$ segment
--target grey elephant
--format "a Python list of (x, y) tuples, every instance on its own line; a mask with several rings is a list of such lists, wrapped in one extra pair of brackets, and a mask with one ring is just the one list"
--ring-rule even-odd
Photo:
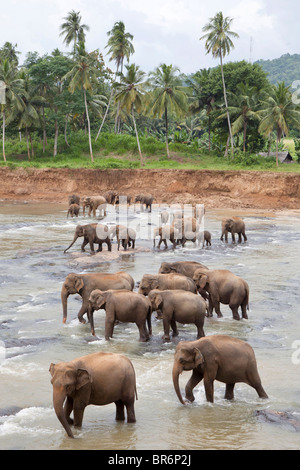
[(247, 310), (249, 307), (249, 288), (248, 284), (245, 280), (228, 270), (206, 270), (200, 269), (195, 272), (193, 278), (199, 288), (205, 290), (209, 295), (209, 299), (208, 316), (212, 316), (214, 308), (218, 317), (222, 317), (222, 314), (220, 310), (220, 303), (229, 305), (234, 319), (241, 320), (237, 309), (241, 307), (243, 319), (248, 319)]
[(144, 274), (140, 283), (138, 292), (146, 296), (148, 295), (150, 291), (155, 289), (162, 290), (172, 290), (176, 289), (185, 290), (195, 293), (197, 293), (197, 288), (195, 283), (192, 279), (185, 276), (181, 274), (171, 273), (173, 274)]
[(105, 197), (98, 195), (100, 196), (94, 195), (96, 196), (85, 196), (82, 198), (83, 216), (85, 216), (85, 208), (88, 207), (89, 209), (88, 216), (91, 216), (92, 211), (93, 213), (93, 217), (96, 217), (96, 211), (97, 209), (101, 212), (103, 216), (106, 216), (106, 208), (107, 202), (105, 198)]
[(93, 315), (94, 310), (105, 309), (106, 313), (105, 322), (105, 339), (108, 340), (113, 336), (114, 325), (116, 320), (122, 322), (131, 322), (136, 323), (139, 331), (139, 341), (144, 342), (148, 341), (152, 335), (151, 318), (152, 310), (150, 301), (143, 295), (127, 290), (114, 290), (102, 291), (97, 289), (91, 292), (89, 299), (88, 317), (91, 327), (92, 335), (95, 335)]
[(80, 237), (84, 237), (81, 247), (81, 251), (84, 252), (86, 244), (90, 244), (91, 253), (95, 253), (94, 246), (96, 244), (98, 244), (98, 252), (102, 251), (102, 245), (107, 243), (108, 251), (111, 251), (111, 244), (110, 231), (107, 225), (94, 223), (95, 224), (77, 225), (74, 234), (73, 240), (69, 246), (64, 250), (64, 253), (71, 248), (76, 241)]
[[(174, 357), (173, 372), (173, 383), (175, 391), (179, 400), (182, 404), (186, 404), (195, 400), (193, 390), (202, 379), (204, 380), (204, 385), (207, 402), (214, 402), (214, 381), (217, 380), (226, 384), (225, 399), (230, 400), (234, 399), (234, 389), (235, 383), (242, 382), (248, 384), (256, 390), (260, 398), (269, 398), (262, 386), (260, 377), (257, 368), (256, 358), (252, 347), (244, 341), (227, 335), (210, 335), (195, 341), (182, 341), (177, 345)], [(186, 402), (183, 399), (180, 391), (179, 382), (179, 375), (184, 371), (189, 371), (192, 370), (192, 375), (185, 387)]]
[(163, 339), (166, 341), (170, 341), (170, 325), (173, 332), (173, 336), (178, 336), (177, 322), (184, 324), (195, 324), (197, 328), (197, 339), (206, 335), (205, 334), (203, 329), (206, 310), (206, 302), (201, 296), (188, 291), (180, 290), (166, 290), (162, 291), (155, 289), (148, 294), (153, 310), (157, 311), (160, 310), (162, 315), (164, 334)]
[(127, 247), (131, 247), (133, 250), (135, 247), (136, 235), (136, 231), (132, 228), (124, 226), (119, 224), (114, 226), (110, 228), (110, 238), (112, 239), (116, 236), (117, 240), (118, 250), (119, 251), (120, 245), (121, 243), (125, 251), (126, 249), (127, 251)]
[(158, 246), (159, 250), (162, 242), (163, 242), (165, 246), (166, 250), (168, 248), (167, 241), (168, 240), (172, 243), (173, 247), (173, 249), (175, 249), (177, 244), (177, 236), (176, 229), (173, 227), (169, 225), (165, 225), (161, 227), (156, 227), (154, 228), (153, 239), (153, 245), (155, 248), (155, 241), (157, 236), (161, 237), (160, 238), (158, 242)]
[(166, 210), (162, 210), (160, 214), (161, 224), (167, 224), (167, 223), (169, 219), (169, 212)]
[(74, 204), (80, 205), (80, 196), (76, 194), (73, 194), (68, 197), (68, 201), (69, 205)]
[(109, 190), (103, 193), (103, 197), (105, 198), (107, 203), (113, 205), (115, 204), (115, 200), (118, 194), (116, 191), (113, 190)]
[(239, 243), (242, 242), (242, 235), (245, 242), (246, 240), (247, 242), (247, 237), (245, 231), (245, 224), (243, 220), (241, 218), (233, 216), (234, 217), (223, 219), (222, 222), (222, 229), (221, 240), (222, 242), (225, 235), (225, 242), (228, 242), (228, 233), (230, 232), (232, 236), (232, 241), (234, 244), (235, 240), (235, 234), (238, 234), (238, 239)]
[(198, 262), (192, 261), (178, 261), (176, 262), (162, 262), (159, 269), (159, 273), (162, 274), (175, 273), (182, 274), (193, 279), (193, 278), (195, 271), (201, 268), (205, 269), (209, 269), (204, 265)]
[(78, 217), (80, 212), (80, 206), (78, 204), (74, 203), (72, 203), (71, 205), (70, 203), (67, 213), (67, 217), (69, 217), (69, 214), (73, 219), (73, 215), (74, 216)]
[(155, 198), (150, 194), (137, 194), (135, 198), (135, 203), (140, 202), (141, 206), (141, 209), (144, 210), (144, 206), (145, 204), (145, 209), (149, 209), (149, 212), (153, 211), (152, 210), (152, 205), (153, 201)]
[[(72, 423), (76, 427), (81, 427), (86, 406), (91, 405), (95, 405), (100, 406), (115, 403), (116, 407), (116, 420), (125, 420), (125, 415), (124, 410), (126, 406), (128, 424), (136, 421), (134, 405), (137, 397), (135, 371), (132, 363), (127, 357), (115, 353), (97, 352), (85, 356), (79, 357), (68, 362), (51, 363), (49, 370), (52, 378), (51, 383), (53, 387), (53, 404), (56, 415), (69, 437), (75, 438), (70, 426)], [(74, 415), (74, 419), (69, 418), (73, 410)]]
[(134, 280), (130, 274), (125, 272), (118, 272), (116, 273), (89, 273), (81, 274), (71, 273), (66, 277), (61, 290), (61, 297), (63, 312), (63, 323), (65, 323), (67, 319), (67, 302), (69, 295), (78, 294), (82, 297), (82, 305), (78, 313), (78, 318), (80, 322), (85, 323), (83, 315), (88, 312), (90, 294), (93, 290), (98, 289), (104, 291), (112, 289), (115, 290), (121, 290), (123, 289), (132, 291), (134, 287)]

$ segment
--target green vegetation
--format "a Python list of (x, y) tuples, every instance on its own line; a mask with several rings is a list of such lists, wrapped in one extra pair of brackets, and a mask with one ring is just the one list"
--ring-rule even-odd
[(216, 14), (203, 29), (206, 50), (221, 63), (212, 69), (201, 69), (188, 76), (172, 65), (161, 64), (146, 76), (139, 66), (129, 61), (134, 53), (133, 35), (127, 32), (122, 21), (116, 22), (108, 33), (107, 58), (116, 65), (115, 73), (106, 65), (102, 53), (98, 50), (87, 52), (85, 40), (89, 27), (81, 22), (80, 13), (72, 10), (64, 19), (59, 31), (64, 41), (72, 50), (67, 55), (57, 49), (41, 57), (37, 52), (28, 52), (24, 64), (19, 64), (17, 45), (6, 42), (0, 50), (0, 98), (6, 97), (0, 104), (0, 124), (2, 128), (2, 166), (92, 168), (188, 168), (277, 170), (298, 171), (298, 165), (280, 165), (277, 160), (259, 157), (258, 152), (278, 151), (288, 147), (296, 162), (300, 157), (300, 109), (289, 87), (283, 82), (271, 84), (261, 66), (244, 61), (223, 63), (224, 58), (234, 46), (232, 39), (238, 39), (238, 35), (231, 30), (233, 19), (223, 16), (222, 11)]
[(269, 82), (273, 84), (277, 84), (281, 82), (285, 82), (289, 86), (295, 81), (299, 80), (300, 62), (300, 54), (285, 54), (278, 58), (270, 60), (259, 60), (254, 63), (258, 65), (266, 72)]

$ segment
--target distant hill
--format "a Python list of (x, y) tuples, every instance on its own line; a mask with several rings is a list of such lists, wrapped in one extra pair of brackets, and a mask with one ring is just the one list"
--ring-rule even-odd
[(272, 84), (276, 84), (280, 82), (284, 81), (286, 85), (290, 85), (296, 80), (300, 80), (300, 54), (295, 54), (291, 55), (288, 53), (283, 55), (279, 58), (271, 60), (259, 60), (254, 63), (260, 65), (267, 74), (269, 80)]

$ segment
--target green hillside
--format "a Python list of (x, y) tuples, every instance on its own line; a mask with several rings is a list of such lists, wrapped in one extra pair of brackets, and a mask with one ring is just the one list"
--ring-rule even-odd
[(254, 63), (260, 65), (267, 74), (269, 79), (271, 83), (276, 84), (280, 82), (284, 81), (286, 85), (290, 85), (296, 80), (300, 80), (300, 54), (295, 54), (291, 55), (288, 53), (283, 55), (279, 58), (271, 60), (259, 60)]

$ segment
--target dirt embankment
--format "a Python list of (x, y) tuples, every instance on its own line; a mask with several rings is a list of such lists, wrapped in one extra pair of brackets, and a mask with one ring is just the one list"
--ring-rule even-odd
[(115, 170), (79, 169), (22, 169), (12, 170), (8, 168), (0, 168), (0, 199), (6, 200), (46, 201), (67, 203), (68, 195), (75, 193), (82, 195), (100, 194), (107, 190), (112, 189), (116, 190), (122, 194), (134, 196), (140, 193), (151, 193), (156, 199), (155, 203), (183, 203), (187, 204), (196, 203), (202, 203), (209, 208), (240, 208), (283, 209), (300, 209), (300, 174), (294, 173), (276, 173), (249, 171), (180, 170), (149, 170), (137, 169)]

